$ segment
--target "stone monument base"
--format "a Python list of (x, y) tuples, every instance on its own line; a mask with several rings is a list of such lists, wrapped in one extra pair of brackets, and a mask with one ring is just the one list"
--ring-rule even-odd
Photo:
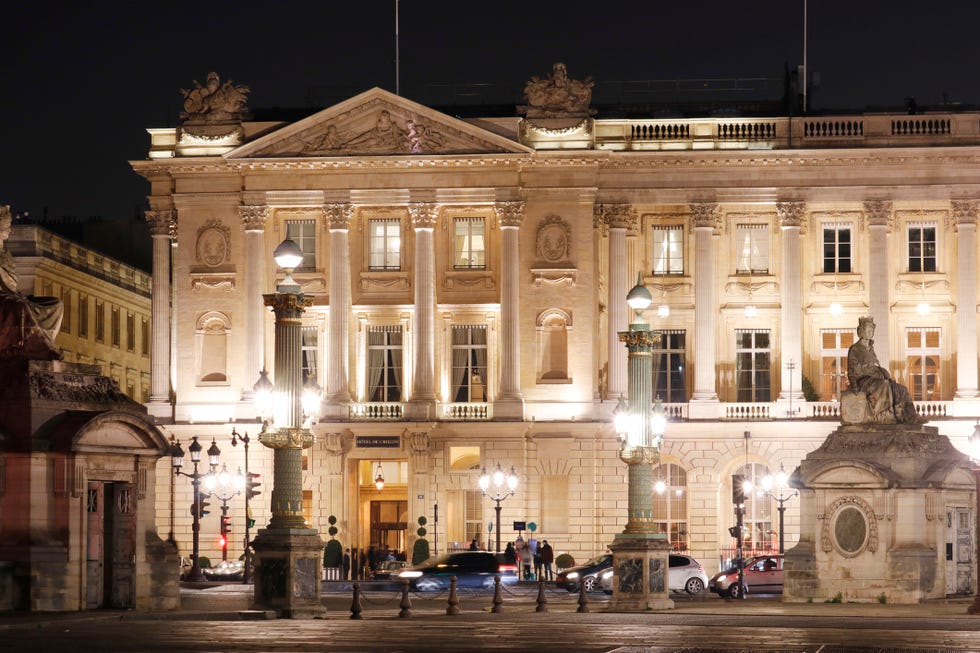
[(259, 530), (257, 537), (253, 540), (254, 556), (254, 609), (273, 610), (282, 618), (306, 619), (323, 617), (325, 609), (320, 600), (320, 571), (323, 542), (315, 529), (277, 529), (267, 528)]
[(821, 447), (807, 456), (790, 480), (800, 492), (800, 542), (785, 554), (783, 600), (788, 602), (825, 601), (875, 601), (891, 603), (914, 603), (973, 590), (972, 578), (963, 578), (961, 569), (975, 569), (971, 560), (953, 559), (974, 549), (958, 545), (965, 539), (973, 541), (972, 519), (954, 519), (954, 515), (973, 512), (976, 499), (971, 463), (934, 427), (910, 425), (863, 425), (843, 425), (829, 435)]
[(639, 612), (674, 608), (674, 603), (669, 597), (668, 578), (670, 545), (662, 534), (622, 534), (617, 535), (610, 548), (613, 553), (613, 594), (608, 610), (612, 612)]

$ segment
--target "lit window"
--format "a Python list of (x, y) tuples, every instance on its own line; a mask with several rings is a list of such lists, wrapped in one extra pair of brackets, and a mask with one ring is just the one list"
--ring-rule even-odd
[(486, 269), (485, 221), (484, 218), (457, 218), (454, 222), (454, 269)]
[(771, 402), (770, 387), (771, 382), (770, 361), (770, 334), (768, 330), (743, 330), (737, 329), (736, 334), (736, 402)]
[(313, 270), (316, 266), (316, 242), (315, 221), (311, 220), (286, 221), (286, 237), (296, 243), (300, 248), (303, 253), (303, 259), (297, 269), (302, 270)]
[(769, 230), (767, 224), (741, 224), (736, 227), (735, 234), (736, 258), (736, 272), (741, 273), (768, 273), (769, 267)]
[(134, 352), (135, 350), (136, 330), (135, 325), (135, 314), (127, 312), (126, 331), (126, 335), (127, 351)]
[(847, 353), (850, 346), (854, 343), (856, 338), (854, 330), (829, 329), (821, 331), (821, 361), (820, 384), (820, 396), (822, 400), (836, 401), (840, 399), (841, 392), (848, 387), (847, 370)]
[(687, 401), (686, 392), (685, 361), (686, 352), (685, 347), (685, 340), (686, 332), (682, 330), (665, 330), (657, 332), (661, 335), (661, 342), (653, 348), (653, 399), (659, 398), (666, 403), (679, 403)]
[(652, 238), (653, 252), (653, 271), (654, 275), (674, 274), (678, 275), (684, 273), (683, 260), (683, 226), (654, 226)]
[(686, 550), (689, 546), (688, 536), (686, 472), (681, 466), (671, 463), (665, 463), (655, 466), (653, 472), (654, 485), (653, 506), (654, 522), (658, 525), (659, 532), (667, 534), (670, 543), (675, 550)]
[(369, 269), (374, 270), (400, 270), (400, 249), (401, 245), (400, 224), (399, 219), (371, 219), (369, 223)]
[[(743, 549), (750, 550), (770, 550), (774, 548), (774, 542), (778, 542), (777, 534), (773, 531), (772, 500), (768, 497), (756, 491), (746, 492), (745, 510), (743, 516)], [(771, 473), (767, 466), (759, 463), (749, 463), (739, 468), (735, 473), (751, 483), (751, 487), (757, 489), (763, 487), (763, 479)]]
[(95, 307), (95, 336), (97, 342), (105, 342), (105, 307), (103, 301), (96, 300)]
[(304, 385), (311, 376), (319, 385), (318, 374), (318, 327), (314, 325), (304, 325), (301, 328), (302, 381)]
[(913, 400), (920, 401), (941, 400), (940, 383), (940, 338), (941, 332), (939, 328), (908, 328), (906, 332), (907, 385)]
[(368, 363), (367, 394), (369, 402), (396, 402), (401, 400), (402, 370), (402, 336), (401, 325), (380, 325), (370, 327), (368, 331)]
[(79, 294), (78, 319), (78, 336), (81, 338), (87, 338), (89, 331), (89, 300), (87, 296)]
[(121, 323), (120, 308), (114, 306), (111, 309), (111, 345), (114, 347), (120, 347)]
[(455, 325), (452, 330), (452, 394), (454, 402), (487, 402), (487, 330), (485, 326), (469, 326)]

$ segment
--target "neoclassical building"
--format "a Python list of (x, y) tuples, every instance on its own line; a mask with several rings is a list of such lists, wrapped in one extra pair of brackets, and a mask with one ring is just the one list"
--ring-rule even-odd
[[(569, 81), (557, 67), (551, 78), (528, 83), (528, 103), (516, 117), (460, 119), (375, 88), (295, 122), (253, 122), (241, 106), (211, 111), (188, 102), (181, 127), (150, 129), (150, 154), (131, 166), (148, 181), (154, 250), (151, 388), (147, 408), (170, 438), (217, 443), (229, 470), (245, 466), (241, 447), (229, 447), (231, 429), (258, 433), (253, 387), (263, 370), (273, 370), (273, 318), (262, 299), (283, 278), (271, 255), (285, 237), (300, 245), (304, 259), (293, 275), (313, 302), (303, 316), (303, 373), (322, 389), (315, 444), (303, 454), (303, 494), (306, 519), (326, 537), (331, 515), (346, 546), (411, 549), (420, 517), (426, 517), (427, 538), (438, 552), (473, 539), (494, 542), (494, 505), (477, 487), (481, 468), (514, 468), (520, 480), (516, 493), (502, 502), (504, 540), (516, 537), (512, 522), (534, 523), (538, 537), (581, 560), (605, 549), (626, 522), (627, 486), (611, 412), (628, 390), (626, 349), (617, 336), (632, 320), (625, 298), (638, 277), (655, 298), (645, 317), (662, 337), (654, 356), (653, 389), (669, 412), (653, 512), (676, 549), (690, 552), (711, 571), (732, 554), (732, 474), (744, 474), (758, 486), (781, 470), (789, 473), (839, 425), (837, 400), (847, 384), (846, 354), (861, 315), (875, 318), (877, 357), (911, 392), (918, 410), (962, 451), (980, 413), (977, 354), (977, 209), (980, 202), (980, 115), (969, 113), (742, 118), (606, 119), (589, 111), (588, 82)], [(971, 592), (974, 580), (974, 493), (969, 487), (936, 492), (916, 516), (934, 537), (941, 573), (932, 594)], [(190, 483), (160, 472), (156, 507), (160, 530), (174, 532), (183, 553), (190, 549)], [(749, 496), (745, 515), (747, 546), (758, 551), (777, 548), (779, 490)], [(248, 467), (262, 475), (264, 493), (251, 503), (258, 528), (268, 522), (273, 453), (253, 441)], [(202, 554), (217, 556), (218, 519), (202, 522)], [(787, 546), (800, 533), (797, 500), (784, 501)], [(232, 500), (234, 555), (241, 553), (242, 500)], [(871, 519), (889, 519), (886, 507)]]

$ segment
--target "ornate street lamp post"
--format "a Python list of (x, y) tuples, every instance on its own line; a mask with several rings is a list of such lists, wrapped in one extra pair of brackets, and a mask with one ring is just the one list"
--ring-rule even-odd
[[(189, 473), (181, 471), (184, 461), (185, 454), (179, 442), (175, 442), (171, 448), (172, 466), (174, 470), (175, 476), (183, 475), (191, 479), (193, 490), (193, 502), (191, 506), (192, 520), (192, 567), (186, 578), (191, 581), (201, 581), (205, 580), (199, 561), (200, 529), (200, 519), (203, 515), (201, 480), (205, 474), (199, 473), (198, 468), (203, 448), (194, 435), (188, 449), (193, 467), (193, 472)], [(220, 451), (214, 441), (208, 450), (210, 474), (217, 468)]]
[(210, 495), (221, 502), (221, 526), (220, 531), (221, 539), (222, 561), (227, 561), (228, 538), (231, 528), (231, 521), (228, 515), (228, 502), (240, 493), (245, 487), (245, 478), (240, 469), (234, 476), (229, 472), (224, 464), (220, 472), (207, 474), (204, 478), (204, 484)]
[[(768, 475), (762, 479), (762, 488), (766, 496), (778, 503), (778, 521), (779, 553), (785, 553), (785, 539), (784, 535), (785, 513), (786, 508), (784, 504), (791, 499), (798, 496), (798, 492), (794, 490), (792, 494), (784, 495), (784, 491), (788, 486), (788, 475), (784, 470), (782, 464), (775, 477)], [(772, 490), (775, 485), (778, 494), (773, 495)]]
[[(980, 423), (978, 423), (969, 439), (969, 455), (974, 466), (973, 468), (976, 484), (975, 490), (977, 505), (976, 519), (977, 529), (974, 547), (975, 554), (974, 557), (977, 558), (976, 553), (978, 547), (980, 547)], [(968, 608), (968, 614), (980, 614), (980, 563), (977, 563), (977, 570), (978, 568), (976, 583), (977, 587), (974, 600)]]
[(263, 426), (258, 438), (262, 444), (274, 450), (273, 487), (271, 494), (271, 519), (266, 529), (260, 529), (253, 545), (255, 552), (255, 602), (258, 607), (275, 610), (285, 618), (313, 618), (321, 616), (324, 610), (320, 602), (320, 553), (324, 545), (316, 530), (307, 526), (303, 511), (302, 476), (302, 449), (311, 447), (315, 439), (309, 427), (316, 415), (313, 411), (304, 416), (303, 404), (301, 320), (304, 309), (312, 303), (292, 277), (292, 271), (302, 260), (302, 251), (294, 241), (286, 239), (275, 249), (274, 258), (285, 274), (275, 293), (264, 295), (265, 305), (271, 307), (275, 315), (275, 348), (274, 385), (263, 375), (256, 387), (260, 391), (263, 379), (273, 387), (271, 402), (256, 396), (256, 407), (260, 409)]
[[(259, 474), (251, 473), (249, 469), (249, 447), (250, 439), (247, 431), (241, 436), (234, 427), (231, 434), (231, 445), (236, 447), (240, 441), (244, 446), (245, 508), (245, 515), (243, 543), (244, 547), (244, 566), (242, 583), (251, 583), (251, 570), (252, 560), (251, 551), (250, 530), (254, 522), (250, 505), (250, 500), (261, 493), (255, 489), (260, 485), (257, 481)], [(266, 376), (265, 380), (269, 382)]]
[(660, 343), (660, 335), (651, 331), (642, 314), (652, 303), (652, 295), (642, 282), (642, 275), (638, 275), (637, 285), (627, 294), (627, 302), (635, 314), (628, 331), (617, 334), (628, 350), (628, 402), (624, 405), (621, 399), (615, 413), (615, 428), (621, 439), (620, 457), (627, 465), (628, 501), (628, 517), (625, 530), (616, 536), (612, 545), (614, 570), (612, 609), (622, 611), (642, 611), (674, 607), (669, 597), (668, 572), (669, 542), (653, 519), (653, 464), (660, 460), (660, 450), (666, 422), (662, 405), (658, 396), (655, 409), (651, 404), (653, 389), (652, 360), (654, 347)]
[[(491, 475), (483, 468), (478, 482), (484, 496), (489, 498), (495, 502), (496, 522), (496, 553), (501, 552), (501, 502), (515, 493), (519, 482), (513, 465), (509, 474), (505, 475), (499, 462)], [(493, 494), (487, 494), (492, 482), (493, 488)], [(506, 486), (507, 492), (503, 492)]]

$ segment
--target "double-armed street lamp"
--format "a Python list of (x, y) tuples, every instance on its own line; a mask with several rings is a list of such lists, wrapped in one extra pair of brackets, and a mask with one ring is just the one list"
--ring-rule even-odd
[[(485, 467), (483, 468), (478, 482), (484, 496), (489, 498), (495, 502), (496, 522), (496, 553), (501, 552), (501, 503), (507, 498), (515, 494), (519, 480), (513, 465), (509, 474), (505, 474), (499, 462), (496, 468), (492, 473), (488, 473)], [(493, 493), (489, 493), (492, 483)]]
[[(195, 435), (188, 449), (193, 467), (193, 472), (189, 473), (180, 470), (184, 463), (185, 453), (178, 440), (171, 448), (172, 467), (176, 476), (182, 475), (191, 479), (193, 490), (193, 502), (191, 507), (192, 519), (192, 566), (188, 576), (189, 581), (201, 581), (205, 580), (199, 561), (200, 527), (200, 519), (204, 514), (204, 505), (201, 500), (207, 495), (201, 492), (201, 480), (206, 474), (200, 473), (198, 469), (203, 448)], [(209, 459), (209, 474), (213, 474), (217, 468), (220, 452), (214, 439), (207, 452)]]
[[(767, 497), (777, 502), (778, 518), (779, 553), (785, 553), (784, 548), (785, 540), (784, 535), (785, 513), (785, 503), (794, 497), (798, 496), (798, 492), (794, 490), (791, 494), (785, 495), (784, 493), (788, 486), (788, 476), (781, 463), (779, 471), (774, 475), (767, 475), (761, 480), (762, 490)], [(776, 494), (772, 494), (775, 487)]]
[(234, 476), (228, 470), (224, 464), (220, 472), (207, 474), (204, 478), (205, 487), (210, 495), (221, 502), (221, 524), (220, 533), (221, 539), (222, 561), (227, 561), (228, 535), (231, 530), (231, 520), (228, 514), (228, 502), (245, 489), (246, 480), (240, 469)]

